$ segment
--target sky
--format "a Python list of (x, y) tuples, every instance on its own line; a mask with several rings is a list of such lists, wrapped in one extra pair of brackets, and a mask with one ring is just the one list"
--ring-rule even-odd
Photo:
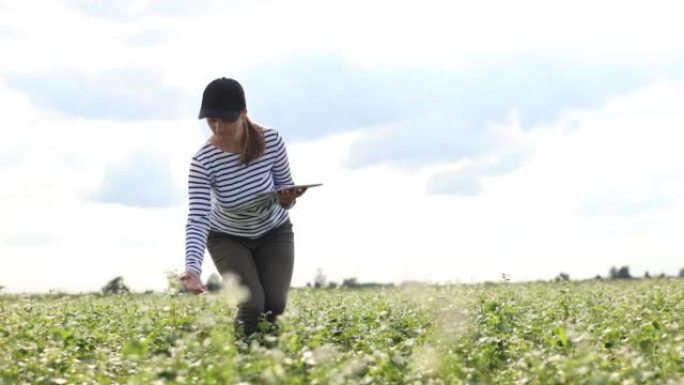
[[(187, 178), (190, 159), (210, 135), (205, 123), (196, 118), (205, 84), (220, 76), (237, 78), (245, 88), (249, 117), (284, 136), (295, 182), (325, 184), (307, 192), (290, 212), (295, 232), (296, 252), (293, 286), (311, 283), (320, 268), (331, 282), (353, 277), (363, 282), (459, 282), (549, 280), (564, 272), (577, 279), (606, 275), (612, 266), (630, 266), (633, 275), (676, 274), (684, 267), (684, 68), (684, 29), (677, 2), (573, 1), (454, 1), (210, 0), (129, 0), (109, 2), (78, 0), (0, 0), (0, 253), (0, 284), (7, 292), (95, 291), (118, 275), (135, 291), (166, 289), (166, 274), (184, 270), (184, 232), (187, 215)], [(207, 253), (203, 273), (204, 279), (217, 271)]]

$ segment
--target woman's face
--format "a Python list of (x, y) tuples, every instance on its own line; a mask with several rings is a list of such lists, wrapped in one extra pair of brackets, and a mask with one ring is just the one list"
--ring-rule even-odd
[(220, 118), (207, 117), (207, 123), (210, 128), (215, 135), (220, 136), (224, 136), (228, 135), (235, 134), (237, 127), (239, 127), (241, 122), (241, 117), (234, 122), (229, 122)]

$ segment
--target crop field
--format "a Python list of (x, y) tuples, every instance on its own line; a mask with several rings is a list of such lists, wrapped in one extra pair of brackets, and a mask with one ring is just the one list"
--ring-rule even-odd
[(374, 289), (296, 289), (291, 292), (287, 310), (276, 329), (264, 327), (262, 332), (248, 340), (236, 339), (233, 332), (234, 302), (229, 291), (199, 296), (172, 294), (77, 295), (54, 295), (34, 296), (0, 295), (0, 384), (426, 384), (684, 384), (684, 279), (642, 279), (625, 281), (604, 281), (426, 286), (417, 285)]

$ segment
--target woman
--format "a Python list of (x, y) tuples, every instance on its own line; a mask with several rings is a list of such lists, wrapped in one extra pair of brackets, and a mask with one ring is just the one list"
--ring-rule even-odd
[(246, 336), (253, 333), (262, 314), (272, 323), (284, 310), (293, 270), (294, 255), (293, 229), (287, 212), (307, 189), (287, 189), (272, 195), (267, 192), (294, 185), (290, 173), (286, 149), (283, 140), (276, 130), (258, 126), (248, 119), (243, 87), (234, 79), (220, 78), (211, 82), (204, 90), (199, 118), (206, 118), (213, 135), (192, 158), (189, 175), (189, 213), (186, 228), (186, 271), (181, 277), (185, 289), (197, 295), (205, 291), (200, 278), (205, 246), (221, 276), (232, 272), (249, 291), (249, 297), (238, 305), (237, 323)]

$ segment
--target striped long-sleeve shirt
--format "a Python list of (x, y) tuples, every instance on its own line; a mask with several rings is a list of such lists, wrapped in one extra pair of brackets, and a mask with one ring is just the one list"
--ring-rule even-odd
[(240, 164), (238, 154), (223, 151), (208, 142), (193, 156), (190, 167), (188, 184), (189, 198), (189, 212), (186, 227), (186, 270), (200, 273), (205, 250), (207, 237), (210, 229), (242, 237), (257, 238), (273, 228), (285, 223), (288, 219), (287, 209), (281, 206), (272, 195), (258, 195), (278, 188), (294, 184), (291, 177), (286, 149), (282, 138), (275, 129), (264, 128), (265, 146), (264, 154), (247, 165)]

